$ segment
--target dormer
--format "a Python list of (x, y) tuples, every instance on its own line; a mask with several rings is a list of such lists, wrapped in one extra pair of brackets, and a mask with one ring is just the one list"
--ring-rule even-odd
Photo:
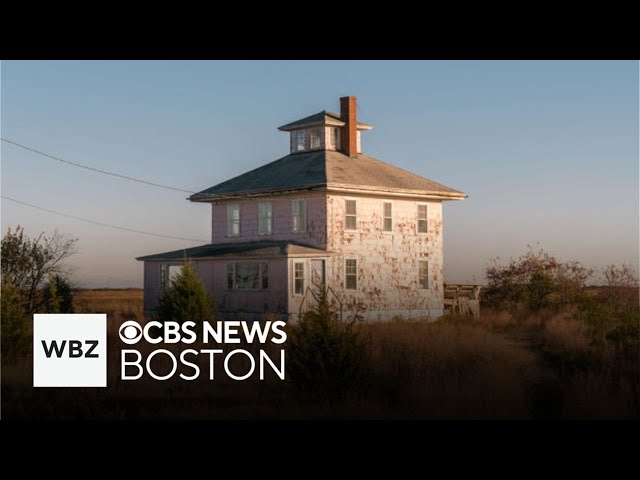
[(361, 144), (361, 131), (374, 128), (369, 124), (357, 122), (357, 110), (356, 97), (350, 96), (341, 98), (341, 115), (324, 110), (315, 114), (279, 127), (279, 130), (290, 132), (290, 153), (323, 150), (333, 150), (340, 151), (350, 156), (362, 153)]

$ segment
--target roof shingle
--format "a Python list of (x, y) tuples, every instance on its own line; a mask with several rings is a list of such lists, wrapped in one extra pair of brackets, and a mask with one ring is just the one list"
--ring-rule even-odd
[(439, 195), (452, 198), (464, 198), (464, 193), (364, 154), (350, 157), (336, 151), (321, 150), (307, 152), (293, 153), (195, 194), (189, 198), (193, 201), (206, 201), (216, 198), (231, 196), (293, 190), (300, 190), (323, 187), (337, 187), (367, 190), (391, 190), (395, 191)]
[(285, 256), (289, 254), (322, 254), (327, 256), (330, 252), (297, 242), (291, 241), (256, 241), (254, 242), (242, 242), (218, 244), (209, 244), (178, 250), (145, 256), (137, 257), (136, 260), (148, 261), (149, 260), (181, 260), (185, 257), (189, 259), (196, 258), (207, 258), (225, 256)]
[[(341, 118), (339, 114), (323, 110), (323, 111), (281, 126), (277, 128), (282, 131), (287, 131), (319, 125), (345, 126), (345, 122)], [(373, 126), (359, 121), (356, 126), (360, 129), (370, 130)]]

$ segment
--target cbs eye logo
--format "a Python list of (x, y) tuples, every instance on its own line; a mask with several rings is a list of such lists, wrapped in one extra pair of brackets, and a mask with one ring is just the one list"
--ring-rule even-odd
[(120, 326), (119, 333), (120, 339), (126, 344), (131, 345), (136, 344), (141, 338), (143, 334), (142, 329), (138, 323), (134, 321), (126, 321)]

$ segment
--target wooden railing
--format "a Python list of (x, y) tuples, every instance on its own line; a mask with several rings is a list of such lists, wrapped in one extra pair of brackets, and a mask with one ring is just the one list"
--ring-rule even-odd
[[(338, 296), (331, 287), (318, 286), (314, 286), (314, 290), (308, 285), (300, 304), (299, 311), (299, 315), (300, 317), (305, 309), (305, 303), (312, 298), (316, 303), (319, 301), (318, 288), (326, 288), (327, 296), (330, 302), (329, 294), (333, 295), (333, 299), (337, 302), (339, 309), (339, 319), (342, 320), (343, 316), (343, 303)], [(309, 308), (312, 305), (308, 305)]]
[(476, 284), (444, 284), (444, 301), (445, 311), (448, 313), (466, 315), (471, 315), (478, 318), (480, 314), (480, 293), (483, 286)]

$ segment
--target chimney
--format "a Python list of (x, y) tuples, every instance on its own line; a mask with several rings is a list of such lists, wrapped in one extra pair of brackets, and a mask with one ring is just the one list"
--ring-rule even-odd
[(355, 96), (340, 97), (341, 113), (341, 119), (346, 125), (342, 129), (342, 149), (345, 154), (349, 156), (357, 156), (357, 117), (356, 113), (357, 105)]

